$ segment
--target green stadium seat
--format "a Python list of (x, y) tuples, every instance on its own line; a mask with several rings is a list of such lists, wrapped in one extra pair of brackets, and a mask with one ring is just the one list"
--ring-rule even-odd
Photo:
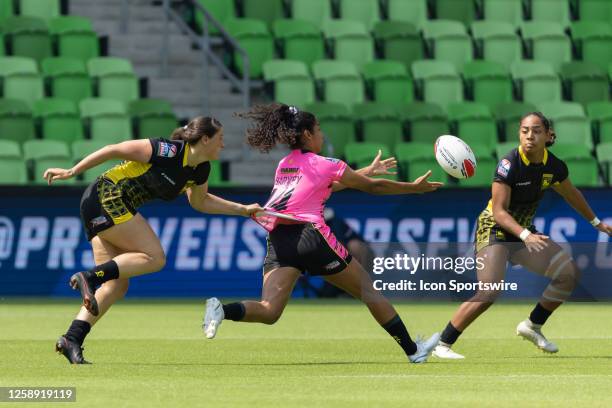
[(415, 27), (411, 24), (406, 22), (392, 21), (382, 21), (377, 24), (372, 33), (377, 43), (381, 55), (386, 59), (401, 61), (409, 70), (414, 61), (425, 59), (422, 40)]
[(60, 0), (19, 0), (20, 8), (20, 14), (24, 16), (35, 17), (47, 20), (56, 17), (60, 15)]
[(608, 22), (608, 23), (612, 21), (612, 3), (607, 0), (580, 0), (578, 3), (579, 16), (581, 21), (595, 21)]
[(428, 19), (428, 9), (427, 0), (387, 0), (388, 14), (390, 16), (390, 20), (410, 23), (417, 27), (421, 27)]
[(436, 10), (436, 14), (438, 19), (456, 20), (465, 24), (470, 24), (475, 18), (475, 4), (473, 0), (435, 0)]
[(414, 80), (418, 91), (423, 97), (424, 101), (438, 104), (444, 108), (450, 103), (463, 101), (463, 88), (462, 81), (452, 63), (445, 61), (424, 60), (413, 63), (412, 70)]
[(240, 0), (244, 17), (250, 19), (255, 19), (264, 21), (271, 28), (273, 21), (284, 17), (283, 0)]
[(342, 103), (349, 107), (356, 103), (360, 103), (364, 101), (364, 85), (355, 65), (349, 61), (326, 60), (322, 60), (313, 63), (312, 70), (315, 79), (320, 82), (325, 101), (332, 102)]
[(608, 80), (606, 73), (595, 64), (584, 61), (575, 61), (563, 65), (561, 69), (561, 74), (567, 94), (571, 100), (586, 105), (591, 102), (598, 101), (604, 101), (609, 99)]
[(48, 94), (56, 98), (67, 99), (77, 103), (84, 99), (92, 96), (92, 82), (87, 72), (85, 64), (82, 60), (74, 58), (58, 57), (44, 59), (41, 64), (42, 72), (45, 78)]
[(19, 142), (23, 142), (34, 138), (35, 134), (34, 122), (33, 122), (31, 109), (24, 101), (11, 99), (0, 99), (0, 140), (9, 140)]
[(546, 103), (541, 103), (538, 105), (541, 111), (552, 121), (557, 137), (554, 145), (571, 144), (581, 144), (592, 150), (593, 145), (590, 122), (586, 116), (583, 107), (579, 103), (563, 102), (550, 102)]
[(97, 95), (102, 98), (108, 98), (120, 100), (126, 103), (138, 99), (139, 95), (139, 84), (138, 79), (135, 75), (131, 62), (122, 58), (102, 57), (100, 58), (92, 58), (87, 63), (89, 75), (94, 79), (94, 89), (97, 89)]
[(0, 26), (3, 26), (2, 25), (6, 19), (11, 17), (15, 15), (14, 2), (13, 0), (0, 0)]
[[(259, 78), (262, 74), (262, 67), (264, 62), (273, 58), (274, 54), (274, 46), (273, 39), (267, 28), (265, 22), (259, 20), (249, 19), (233, 19), (226, 22), (225, 26), (229, 33), (238, 40), (240, 45), (248, 55), (250, 64), (248, 73), (251, 78)], [(243, 64), (241, 56), (236, 52), (233, 56), (233, 65), (238, 73), (242, 75), (243, 71)]]
[(458, 71), (462, 69), (464, 64), (473, 59), (473, 51), (472, 40), (467, 34), (465, 28), (462, 23), (450, 20), (433, 20), (424, 24), (423, 29), (423, 35), (429, 46), (435, 59), (442, 61), (452, 62)]
[(487, 105), (471, 102), (464, 102), (462, 103), (456, 103), (448, 105), (448, 116), (451, 127), (451, 133), (461, 138), (469, 145), (477, 144), (488, 148), (489, 156), (495, 148), (497, 141), (497, 132), (496, 123)]
[(429, 103), (415, 102), (400, 109), (400, 117), (404, 125), (405, 133), (412, 142), (428, 143), (432, 146), (436, 139), (441, 135), (449, 133), (447, 116), (443, 109), (438, 105)]
[[(24, 157), (27, 162), (31, 172), (32, 179), (35, 184), (42, 184), (46, 183), (43, 177), (44, 171), (48, 168), (55, 167), (68, 169), (72, 167), (73, 163), (71, 157), (69, 147), (65, 142), (54, 140), (32, 140), (24, 142), (23, 147)], [(76, 180), (72, 177), (71, 179), (58, 181), (61, 184), (75, 184)]]
[(463, 76), (467, 89), (467, 93), (471, 99), (477, 102), (485, 104), (492, 108), (501, 103), (511, 102), (513, 99), (513, 86), (511, 77), (508, 69), (499, 63), (484, 61), (474, 61), (464, 65), (463, 72)]
[(565, 0), (531, 0), (531, 16), (532, 20), (542, 22), (554, 22), (559, 23), (564, 27), (568, 27), (570, 20), (570, 10), (569, 1)]
[(315, 61), (325, 58), (324, 41), (320, 29), (312, 23), (308, 21), (286, 19), (274, 21), (274, 35), (282, 50), (282, 56), (287, 59), (302, 61), (309, 66)]
[(515, 102), (510, 102), (508, 103), (500, 104), (495, 107), (493, 113), (498, 123), (498, 127), (500, 131), (501, 139), (507, 142), (518, 143), (520, 120), (527, 113), (536, 111), (537, 109), (535, 105), (531, 103)]
[(145, 138), (153, 138), (158, 137), (169, 138), (173, 131), (179, 126), (178, 121), (172, 109), (171, 105), (168, 101), (161, 99), (140, 99), (130, 103), (128, 110), (131, 116), (135, 131), (135, 136), (140, 139)]
[(308, 72), (306, 65), (301, 61), (283, 60), (268, 60), (263, 66), (264, 80), (272, 84), (274, 89), (274, 100), (281, 103), (303, 107), (307, 104), (314, 102), (315, 96), (314, 83)]
[(52, 19), (49, 24), (51, 34), (55, 41), (59, 55), (65, 57), (71, 57), (78, 58), (84, 61), (94, 58), (99, 57), (100, 51), (98, 38), (92, 27), (91, 21), (86, 18), (75, 16), (63, 16)]
[(500, 160), (513, 149), (518, 147), (519, 143), (518, 138), (516, 141), (512, 141), (501, 143), (499, 143), (496, 147), (496, 156), (498, 161)]
[[(0, 185), (19, 185), (27, 183), (27, 170), (26, 163), (22, 157), (20, 146), (16, 141), (0, 139)], [(2, 120), (0, 116), (0, 123)]]
[(375, 101), (400, 105), (412, 102), (414, 98), (414, 91), (412, 81), (404, 65), (399, 62), (390, 60), (378, 60), (365, 65), (362, 69), (362, 73), (366, 82), (366, 86)]
[(32, 59), (27, 57), (13, 56), (8, 56), (0, 58), (0, 76), (5, 76), (15, 74), (34, 74), (38, 73), (36, 61)]
[(333, 148), (332, 156), (339, 157), (345, 157), (345, 146), (349, 143), (355, 142), (355, 132), (353, 118), (347, 106), (340, 103), (318, 102), (307, 106), (305, 110), (314, 114), (318, 120), (326, 141), (330, 142)]
[(565, 35), (563, 27), (558, 23), (543, 21), (523, 22), (521, 30), (527, 46), (528, 54), (538, 61), (547, 62), (553, 65), (554, 69), (559, 72), (562, 64), (571, 61), (572, 57), (572, 47), (570, 39)]
[(377, 22), (381, 20), (378, 0), (339, 0), (339, 14), (341, 19), (358, 21), (364, 24), (367, 30), (371, 30)]
[(522, 0), (483, 0), (483, 5), (484, 19), (488, 21), (505, 22), (517, 26), (523, 19), (523, 8)]
[(490, 187), (492, 183), (494, 174), (498, 163), (498, 161), (490, 157), (482, 156), (477, 157), (477, 165), (475, 173), (471, 178), (458, 180), (458, 187)]
[(115, 143), (127, 140), (132, 139), (132, 129), (129, 116), (124, 103), (118, 100), (98, 98), (89, 98), (81, 101), (79, 105), (82, 119), (84, 119), (92, 140), (103, 140), (109, 143)]
[[(218, 22), (222, 24), (227, 20), (236, 18), (237, 14), (236, 13), (235, 4), (234, 0), (197, 0), (197, 2), (205, 8), (212, 16)], [(204, 19), (203, 13), (196, 8), (194, 12), (195, 25), (201, 30), (203, 29)], [(214, 26), (209, 24), (208, 28), (211, 35), (219, 35), (218, 29)]]
[(402, 124), (397, 110), (394, 106), (386, 104), (370, 102), (364, 103), (353, 105), (353, 114), (355, 122), (357, 125), (363, 141), (371, 143), (377, 143), (384, 144), (390, 151), (398, 143), (402, 141), (403, 135)]
[(479, 57), (491, 62), (496, 62), (506, 66), (522, 59), (522, 44), (519, 36), (515, 33), (514, 28), (510, 23), (495, 21), (477, 21), (472, 24), (471, 29)]
[(330, 0), (292, 0), (291, 5), (291, 14), (292, 18), (307, 21), (318, 26), (323, 22), (331, 18), (332, 13)]
[(549, 149), (567, 164), (569, 172), (569, 177), (573, 184), (579, 187), (596, 187), (600, 185), (599, 178), (599, 170), (597, 160), (591, 156), (590, 151), (586, 146), (579, 144), (570, 144), (566, 146), (556, 144)]
[(609, 65), (612, 61), (612, 25), (601, 22), (581, 21), (572, 23), (571, 33), (577, 53), (583, 60), (597, 64), (603, 71), (607, 70)]
[(55, 99), (48, 98), (35, 101), (33, 111), (34, 118), (39, 123), (43, 139), (48, 140), (56, 140), (70, 143), (83, 138), (83, 129), (78, 109), (75, 103), (69, 100)]
[(376, 156), (380, 149), (382, 152), (382, 157), (390, 157), (390, 151), (386, 145), (377, 143), (367, 143), (363, 142), (361, 143), (350, 143), (345, 146), (345, 155), (347, 163), (354, 169), (359, 169), (368, 166)]
[(41, 76), (37, 73), (36, 64), (32, 59), (24, 57), (2, 57), (0, 60), (0, 79), (2, 79), (3, 97), (10, 99), (18, 99), (23, 100), (31, 109), (33, 101), (42, 98), (43, 94), (43, 82)]
[(141, 99), (131, 102), (128, 108), (130, 115), (135, 116), (142, 116), (150, 114), (174, 114), (171, 103), (166, 100), (162, 99), (148, 98), (144, 98), (146, 99)]
[[(72, 159), (73, 163), (77, 163), (90, 154), (106, 146), (108, 144), (104, 141), (92, 140), (78, 140), (72, 143)], [(88, 183), (92, 182), (102, 173), (120, 163), (120, 160), (110, 160), (84, 172), (80, 175), (83, 182)]]
[(608, 185), (612, 185), (612, 142), (608, 142), (604, 143), (601, 143), (597, 146), (596, 150), (599, 162), (604, 172), (604, 175)]
[(5, 40), (9, 45), (10, 54), (17, 56), (29, 57), (39, 61), (52, 55), (51, 40), (46, 22), (44, 20), (34, 17), (16, 16), (5, 19), (3, 30)]
[(561, 101), (561, 82), (559, 77), (551, 64), (545, 62), (535, 61), (516, 61), (511, 66), (512, 75), (520, 90), (523, 101), (537, 104), (542, 102), (557, 101)]
[(447, 175), (437, 163), (434, 156), (432, 144), (428, 143), (423, 143), (413, 142), (411, 143), (397, 143), (394, 149), (394, 153), (399, 165), (400, 170), (403, 179), (411, 181), (431, 170), (432, 174), (430, 180), (445, 182), (447, 179)]
[(333, 50), (334, 58), (338, 60), (350, 61), (360, 67), (374, 59), (374, 43), (372, 38), (367, 30), (365, 25), (359, 21), (341, 20), (328, 20), (323, 24), (323, 28), (326, 38), (330, 43)]
[(593, 125), (593, 129), (598, 141), (601, 143), (608, 143), (612, 142), (612, 102), (606, 102), (602, 101), (600, 102), (593, 102), (588, 104), (587, 109), (588, 115)]

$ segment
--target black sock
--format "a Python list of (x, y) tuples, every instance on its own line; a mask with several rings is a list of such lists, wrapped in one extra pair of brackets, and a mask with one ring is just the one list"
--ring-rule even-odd
[(441, 335), (440, 340), (442, 342), (451, 345), (455, 343), (458, 338), (462, 333), (462, 332), (458, 330), (454, 327), (450, 321), (449, 322), (444, 330)]
[(91, 327), (90, 323), (80, 320), (73, 320), (68, 330), (64, 336), (69, 340), (75, 342), (82, 346), (85, 338), (90, 331)]
[(118, 266), (114, 260), (112, 260), (102, 264), (98, 265), (88, 271), (85, 272), (85, 276), (92, 281), (98, 286), (109, 280), (117, 279), (119, 277), (119, 273)]
[(529, 317), (530, 321), (535, 324), (542, 325), (545, 323), (552, 313), (553, 312), (546, 309), (539, 303), (534, 307)]
[(239, 321), (243, 319), (245, 315), (245, 306), (240, 302), (236, 302), (238, 303), (234, 303), (223, 305), (224, 317), (226, 319), (235, 321)]
[(398, 343), (402, 348), (407, 355), (413, 355), (417, 350), (417, 345), (412, 341), (404, 324), (399, 315), (397, 315), (387, 323), (381, 326), (398, 342)]

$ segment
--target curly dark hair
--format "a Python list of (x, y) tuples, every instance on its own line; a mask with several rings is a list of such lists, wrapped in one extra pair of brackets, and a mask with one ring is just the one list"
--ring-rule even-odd
[(285, 144), (292, 149), (298, 149), (304, 147), (301, 138), (305, 130), (314, 132), (316, 121), (315, 116), (311, 113), (300, 110), (293, 106), (289, 106), (285, 104), (274, 103), (272, 104), (254, 106), (250, 111), (235, 114), (242, 119), (248, 119), (254, 122), (254, 126), (247, 129), (247, 143), (252, 147), (256, 148), (262, 152), (267, 153), (279, 143)]
[(548, 133), (552, 135), (552, 140), (545, 143), (546, 147), (552, 146), (555, 142), (556, 138), (556, 134), (553, 128), (552, 122), (541, 112), (537, 111), (533, 112), (530, 112), (522, 116), (520, 120), (520, 124), (526, 118), (530, 116), (535, 116), (539, 118), (543, 126)]
[(173, 140), (182, 140), (192, 145), (198, 142), (203, 137), (211, 138), (222, 128), (222, 124), (216, 119), (212, 117), (204, 117), (200, 116), (191, 120), (186, 126), (177, 128), (173, 131), (171, 138)]

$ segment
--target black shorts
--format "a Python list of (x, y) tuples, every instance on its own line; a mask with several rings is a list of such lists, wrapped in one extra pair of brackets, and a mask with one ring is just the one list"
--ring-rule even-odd
[(100, 177), (90, 184), (82, 195), (80, 206), (80, 216), (89, 242), (100, 232), (110, 228), (115, 225), (125, 222), (132, 218), (138, 212), (122, 199), (121, 192), (117, 186), (109, 180)]
[[(479, 217), (477, 221), (477, 225), (475, 241), (475, 252), (477, 253), (484, 248), (490, 245), (497, 244), (505, 244), (511, 254), (523, 249), (526, 247), (523, 241), (519, 238), (503, 229), (495, 222), (491, 213), (485, 210)], [(534, 233), (538, 233), (535, 226), (531, 225), (527, 229)]]
[(332, 247), (322, 233), (311, 223), (304, 224), (279, 225), (269, 233), (267, 240), (267, 251), (263, 268), (264, 274), (279, 267), (293, 267), (314, 276), (319, 275), (329, 275), (341, 272), (348, 266), (352, 257), (340, 242), (336, 242), (336, 248)]

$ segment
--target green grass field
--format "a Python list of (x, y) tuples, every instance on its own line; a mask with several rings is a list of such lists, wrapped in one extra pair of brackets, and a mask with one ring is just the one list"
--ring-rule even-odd
[[(78, 306), (77, 300), (54, 301), (14, 300), (0, 299), (0, 386), (76, 386), (78, 403), (69, 406), (105, 407), (236, 406), (295, 407), (354, 406), (513, 406), (612, 406), (612, 304), (567, 304), (549, 321), (545, 333), (557, 342), (561, 350), (556, 356), (545, 355), (514, 335), (514, 327), (532, 309), (530, 304), (498, 304), (478, 320), (462, 338), (456, 349), (468, 357), (463, 361), (443, 361), (433, 358), (425, 365), (409, 365), (401, 350), (360, 304), (351, 302), (292, 301), (280, 321), (274, 326), (225, 322), (215, 340), (204, 340), (200, 327), (203, 305), (195, 301), (159, 302), (131, 300), (116, 305), (92, 332), (86, 342), (85, 357), (95, 363), (90, 366), (69, 366), (63, 356), (53, 353), (54, 340), (66, 329)], [(430, 334), (444, 327), (457, 304), (401, 304), (397, 307), (412, 334)]]

